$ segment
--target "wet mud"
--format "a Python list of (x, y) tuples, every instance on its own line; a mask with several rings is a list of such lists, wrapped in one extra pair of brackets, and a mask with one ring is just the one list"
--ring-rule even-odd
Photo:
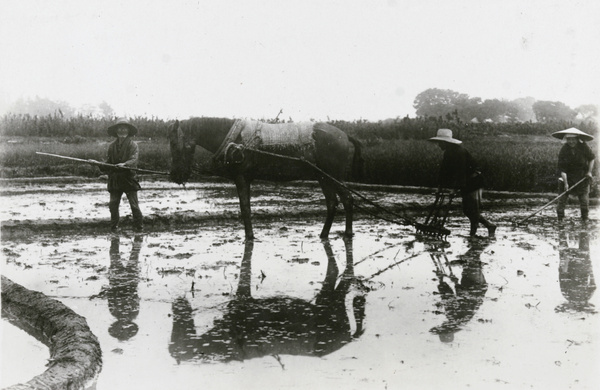
[[(86, 318), (103, 351), (103, 367), (95, 388), (227, 388), (330, 388), (337, 386), (353, 389), (417, 388), (592, 389), (599, 385), (596, 366), (600, 363), (598, 305), (595, 280), (598, 264), (598, 208), (591, 209), (592, 222), (582, 227), (575, 206), (569, 206), (566, 223), (557, 227), (552, 206), (521, 226), (513, 225), (547, 202), (547, 196), (484, 199), (485, 215), (499, 225), (495, 238), (487, 238), (483, 227), (478, 238), (467, 237), (467, 220), (455, 208), (447, 225), (452, 233), (444, 240), (415, 234), (415, 228), (384, 221), (362, 211), (357, 212), (353, 239), (343, 238), (343, 212), (335, 220), (329, 240), (318, 239), (326, 211), (321, 192), (312, 185), (285, 186), (259, 185), (252, 190), (256, 241), (245, 242), (234, 186), (227, 183), (198, 183), (186, 190), (161, 182), (147, 184), (139, 199), (148, 222), (146, 231), (138, 235), (125, 223), (120, 234), (108, 233), (108, 195), (100, 183), (82, 183), (63, 187), (46, 183), (4, 187), (2, 209), (2, 273), (21, 285), (55, 298)], [(25, 381), (42, 372), (49, 353), (6, 321), (2, 321), (3, 344), (2, 387)], [(372, 189), (364, 194), (379, 203), (423, 219), (433, 195)], [(123, 201), (122, 215), (131, 214)]]

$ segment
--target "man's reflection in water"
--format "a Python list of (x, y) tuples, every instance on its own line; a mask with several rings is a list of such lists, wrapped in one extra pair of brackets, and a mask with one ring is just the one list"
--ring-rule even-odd
[(482, 271), (481, 254), (489, 244), (491, 240), (472, 239), (468, 240), (468, 250), (455, 261), (463, 266), (460, 280), (454, 274), (443, 249), (430, 253), (436, 267), (436, 273), (438, 280), (438, 290), (441, 300), (437, 305), (442, 309), (447, 319), (442, 324), (431, 329), (431, 333), (437, 334), (441, 342), (453, 342), (455, 332), (460, 331), (463, 326), (470, 321), (481, 305), (487, 290), (487, 283)]
[[(254, 242), (250, 240), (246, 240), (238, 287), (235, 298), (229, 302), (222, 318), (214, 321), (214, 327), (202, 334), (196, 334), (191, 306), (187, 299), (182, 297), (175, 300), (172, 306), (173, 314), (173, 327), (169, 351), (177, 361), (195, 359), (226, 362), (280, 354), (313, 356), (323, 356), (339, 349), (363, 333), (363, 325), (365, 313), (365, 297), (363, 292), (358, 290), (354, 273), (352, 247), (352, 240), (346, 240), (346, 267), (337, 284), (339, 272), (329, 241), (322, 241), (328, 259), (326, 275), (321, 289), (317, 296), (314, 304), (309, 301), (287, 296), (278, 296), (258, 299), (251, 296), (251, 261)], [(345, 302), (351, 305), (355, 328), (353, 332)]]
[(593, 295), (596, 287), (590, 254), (589, 239), (589, 232), (585, 231), (581, 231), (577, 233), (573, 232), (572, 238), (576, 240), (574, 245), (569, 246), (569, 235), (563, 228), (559, 232), (559, 283), (562, 294), (568, 302), (560, 305), (554, 310), (557, 312), (563, 312), (570, 311), (596, 313), (594, 305), (589, 303), (589, 301)]
[(107, 295), (109, 311), (117, 319), (108, 329), (109, 334), (117, 339), (122, 341), (127, 340), (136, 335), (138, 331), (138, 326), (134, 321), (139, 312), (139, 303), (140, 299), (138, 293), (139, 271), (139, 256), (143, 241), (143, 235), (135, 235), (133, 242), (131, 253), (127, 261), (122, 260), (120, 252), (120, 236), (114, 235), (111, 240), (110, 255), (109, 290), (108, 288)]

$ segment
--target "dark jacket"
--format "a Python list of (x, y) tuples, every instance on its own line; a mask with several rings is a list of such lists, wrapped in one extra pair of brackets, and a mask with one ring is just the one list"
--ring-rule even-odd
[[(100, 166), (101, 171), (109, 175), (107, 188), (109, 192), (124, 192), (139, 191), (141, 187), (137, 179), (136, 172), (131, 170)], [(139, 150), (137, 144), (133, 141), (131, 137), (127, 137), (124, 142), (120, 145), (118, 139), (111, 143), (108, 150), (108, 154), (106, 162), (110, 164), (114, 164), (125, 163), (126, 166), (134, 168), (137, 167)]]
[(475, 161), (469, 152), (465, 148), (460, 145), (449, 144), (444, 152), (443, 158), (440, 169), (439, 183), (441, 187), (457, 189), (468, 192), (476, 190), (483, 187), (483, 178), (479, 171)]
[(588, 171), (590, 162), (595, 159), (595, 155), (589, 146), (585, 143), (579, 143), (573, 148), (566, 144), (560, 149), (558, 160), (558, 170), (567, 174), (567, 179), (570, 186), (572, 186), (580, 180), (584, 178)]

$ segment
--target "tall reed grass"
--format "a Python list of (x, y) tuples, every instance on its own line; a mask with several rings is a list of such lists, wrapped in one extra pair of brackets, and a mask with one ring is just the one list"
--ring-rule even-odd
[[(437, 187), (439, 165), (443, 154), (434, 144), (427, 141), (440, 128), (452, 128), (456, 138), (460, 138), (479, 164), (486, 179), (486, 188), (505, 191), (544, 192), (555, 190), (557, 177), (556, 161), (562, 142), (549, 136), (552, 132), (574, 126), (591, 134), (598, 134), (594, 123), (508, 124), (462, 124), (434, 118), (399, 118), (381, 122), (356, 121), (352, 122), (337, 121), (332, 123), (361, 142), (365, 161), (365, 182), (375, 184), (388, 184)], [(0, 177), (21, 177), (66, 175), (97, 176), (100, 172), (91, 165), (74, 163), (36, 154), (37, 151), (87, 159), (104, 160), (109, 142), (114, 141), (106, 133), (106, 128), (115, 121), (83, 117), (64, 119), (53, 115), (42, 118), (12, 115), (0, 118)], [(171, 159), (166, 134), (169, 122), (152, 118), (133, 118), (140, 131), (136, 139), (140, 147), (140, 168), (161, 171), (169, 171)], [(211, 154), (198, 147), (197, 160), (201, 166), (208, 168)], [(597, 153), (596, 142), (591, 142), (592, 149)]]

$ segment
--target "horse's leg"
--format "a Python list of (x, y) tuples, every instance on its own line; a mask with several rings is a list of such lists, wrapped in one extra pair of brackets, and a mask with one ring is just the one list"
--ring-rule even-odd
[(343, 205), (345, 213), (346, 224), (345, 237), (353, 237), (353, 198), (351, 193), (346, 189), (338, 186), (337, 191)]
[[(326, 186), (322, 183), (323, 190), (326, 196), (328, 191), (335, 193), (331, 197), (339, 196), (344, 206), (346, 218), (346, 226), (345, 235), (350, 238), (353, 233), (352, 223), (353, 221), (353, 207), (351, 194), (347, 189), (340, 185), (338, 181), (343, 181), (349, 164), (352, 159), (353, 153), (356, 153), (357, 147), (350, 142), (347, 136), (339, 129), (330, 125), (321, 123), (314, 126), (313, 137), (315, 140), (315, 159), (317, 167), (331, 178), (323, 178), (319, 181), (328, 182)], [(329, 210), (332, 214), (327, 216), (333, 219), (333, 214), (336, 210)]]
[(245, 231), (245, 238), (248, 240), (254, 239), (252, 224), (251, 219), (250, 196), (250, 182), (244, 175), (240, 174), (235, 177), (234, 181), (237, 189), (240, 205), (242, 219), (244, 223)]
[(320, 178), (319, 182), (326, 200), (327, 214), (325, 222), (321, 233), (320, 238), (324, 239), (328, 237), (335, 216), (336, 208), (338, 203), (335, 186), (333, 183), (325, 178)]

